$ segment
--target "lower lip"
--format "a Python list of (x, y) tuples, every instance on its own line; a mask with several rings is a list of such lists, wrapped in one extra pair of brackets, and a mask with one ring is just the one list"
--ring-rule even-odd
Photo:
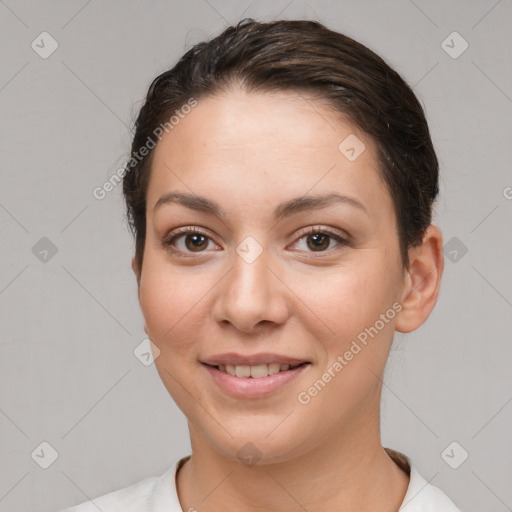
[(307, 364), (285, 371), (281, 371), (276, 374), (260, 378), (254, 378), (250, 377), (246, 378), (233, 376), (227, 373), (210, 366), (203, 364), (203, 365), (212, 377), (214, 381), (225, 393), (238, 398), (257, 398), (267, 396), (293, 381), (311, 365)]

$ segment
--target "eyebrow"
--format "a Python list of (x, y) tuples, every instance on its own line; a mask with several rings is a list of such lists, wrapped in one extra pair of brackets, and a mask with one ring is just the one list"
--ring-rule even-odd
[[(337, 203), (343, 203), (354, 207), (368, 214), (366, 207), (356, 198), (336, 193), (319, 196), (303, 196), (286, 201), (278, 205), (273, 212), (274, 220), (279, 221), (285, 218), (298, 213), (309, 210), (327, 207)], [(163, 205), (170, 204), (179, 204), (190, 209), (213, 215), (219, 218), (223, 219), (227, 216), (218, 203), (201, 196), (176, 192), (171, 192), (163, 195), (158, 199), (153, 209), (154, 212)]]

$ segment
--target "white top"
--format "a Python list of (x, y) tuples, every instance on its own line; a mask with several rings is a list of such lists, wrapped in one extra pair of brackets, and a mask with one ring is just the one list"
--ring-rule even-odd
[[(95, 499), (64, 510), (62, 512), (109, 512), (183, 512), (179, 502), (176, 487), (176, 475), (179, 468), (190, 456), (179, 460), (160, 477), (151, 477), (140, 481), (128, 487), (107, 494)], [(428, 483), (418, 472), (405, 455), (400, 454), (409, 463), (410, 475), (410, 482), (399, 512), (461, 512), (451, 500), (438, 488)]]

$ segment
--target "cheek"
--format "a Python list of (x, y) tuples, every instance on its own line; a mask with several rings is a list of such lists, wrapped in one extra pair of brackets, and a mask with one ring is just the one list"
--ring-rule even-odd
[(328, 332), (321, 337), (325, 351), (319, 370), (320, 375), (311, 380), (311, 391), (315, 394), (316, 378), (328, 383), (315, 400), (315, 407), (325, 408), (336, 402), (338, 409), (332, 412), (332, 420), (335, 424), (337, 418), (350, 416), (370, 396), (376, 398), (379, 388), (379, 380), (377, 376), (381, 374), (387, 359), (394, 331), (394, 319), (396, 312), (392, 307), (396, 275), (392, 271), (385, 272), (385, 262), (376, 258), (366, 258), (364, 264), (339, 271), (331, 276), (330, 285), (317, 285), (315, 293), (309, 296), (314, 310), (329, 329), (329, 332), (319, 325), (316, 333)]
[(140, 283), (140, 304), (149, 338), (159, 349), (159, 355), (155, 360), (155, 365), (161, 379), (169, 393), (182, 411), (187, 411), (186, 416), (192, 416), (197, 412), (191, 405), (191, 397), (200, 397), (201, 392), (194, 380), (189, 378), (192, 369), (198, 364), (197, 360), (198, 354), (197, 333), (207, 313), (200, 298), (206, 293), (201, 288), (201, 281), (181, 272), (174, 272), (170, 265), (158, 261), (158, 257), (149, 256), (145, 261)]
[(140, 284), (140, 303), (149, 337), (162, 351), (172, 350), (174, 354), (181, 352), (190, 357), (195, 358), (194, 350), (198, 350), (197, 343), (197, 334), (209, 314), (208, 301), (208, 293), (215, 286), (216, 280), (211, 271), (206, 270), (202, 272), (193, 267), (174, 267), (166, 260), (166, 256), (155, 251), (154, 255), (149, 251), (144, 261)]
[(140, 284), (140, 302), (148, 333), (155, 344), (162, 345), (166, 338), (170, 338), (179, 326), (187, 311), (188, 304), (193, 297), (188, 297), (193, 291), (193, 287), (185, 285), (183, 277), (173, 271), (172, 267), (163, 263), (159, 257), (154, 256), (147, 250), (144, 261)]
[(331, 333), (339, 336), (344, 339), (356, 335), (363, 329), (374, 323), (393, 303), (395, 283), (393, 273), (384, 269), (384, 265), (375, 258), (374, 261), (367, 259), (359, 265), (337, 269), (328, 276), (324, 275), (313, 283), (311, 282), (304, 283), (303, 292), (307, 298), (306, 302), (328, 328)]

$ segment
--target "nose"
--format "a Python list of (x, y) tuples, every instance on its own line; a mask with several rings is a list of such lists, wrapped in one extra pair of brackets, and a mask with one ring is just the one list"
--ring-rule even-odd
[(263, 251), (254, 261), (247, 260), (235, 252), (233, 259), (233, 266), (217, 288), (217, 294), (213, 310), (214, 319), (221, 324), (230, 324), (236, 329), (245, 333), (257, 333), (273, 324), (278, 326), (284, 323), (289, 314), (287, 297), (288, 289), (274, 267), (267, 251)]

